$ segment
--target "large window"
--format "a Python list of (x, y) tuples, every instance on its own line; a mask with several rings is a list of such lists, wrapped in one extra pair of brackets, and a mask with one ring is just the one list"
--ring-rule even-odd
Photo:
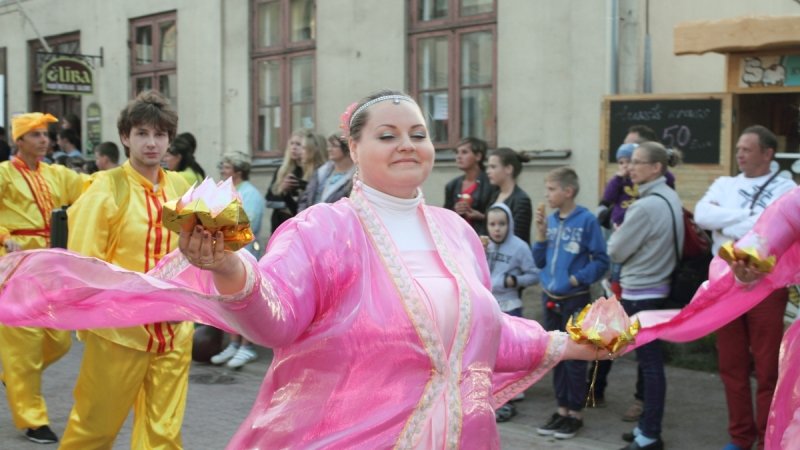
[(252, 77), (254, 87), (253, 122), (254, 157), (272, 157), (281, 155), (292, 130), (299, 128), (315, 129), (315, 21), (316, 9), (314, 0), (251, 0), (253, 10)]
[(131, 91), (133, 96), (145, 90), (154, 89), (159, 91), (171, 102), (173, 107), (177, 108), (177, 21), (175, 12), (161, 14), (134, 19), (130, 21), (131, 63)]
[(486, 140), (493, 146), (496, 142), (496, 0), (410, 0), (409, 46), (411, 50), (410, 68), (411, 90), (426, 114), (430, 123), (431, 137), (437, 148), (453, 148), (462, 137), (473, 136)]

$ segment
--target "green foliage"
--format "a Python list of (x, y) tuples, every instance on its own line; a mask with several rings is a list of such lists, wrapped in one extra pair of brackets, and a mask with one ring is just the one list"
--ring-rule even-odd
[(712, 334), (691, 342), (680, 344), (665, 342), (662, 341), (662, 346), (664, 353), (665, 362), (667, 365), (689, 369), (716, 373), (718, 370), (718, 360), (716, 348), (716, 335)]

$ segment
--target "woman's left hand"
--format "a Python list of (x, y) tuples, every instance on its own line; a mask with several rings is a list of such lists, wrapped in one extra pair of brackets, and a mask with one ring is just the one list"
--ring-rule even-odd
[(562, 360), (571, 359), (591, 361), (598, 360), (612, 360), (621, 355), (624, 354), (627, 347), (626, 345), (614, 352), (596, 346), (596, 345), (589, 343), (578, 343), (568, 337), (566, 347)]
[(737, 260), (731, 264), (732, 271), (734, 272), (736, 279), (743, 283), (749, 284), (758, 280), (765, 275), (765, 274), (756, 269), (755, 267), (750, 265), (743, 261)]

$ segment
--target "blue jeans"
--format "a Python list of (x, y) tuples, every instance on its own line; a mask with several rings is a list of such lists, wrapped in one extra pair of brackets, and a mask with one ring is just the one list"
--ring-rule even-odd
[[(558, 406), (566, 408), (571, 411), (581, 411), (585, 404), (587, 392), (586, 378), (587, 362), (579, 360), (565, 360), (558, 363), (553, 370), (553, 383)], [(548, 331), (566, 331), (566, 325), (569, 318), (577, 315), (590, 301), (590, 296), (585, 294), (561, 300), (552, 299), (544, 293), (542, 297), (544, 313), (544, 328)], [(556, 307), (552, 308), (547, 307), (548, 302), (553, 302)]]
[[(660, 341), (656, 340), (635, 349), (638, 362), (638, 367), (641, 372), (643, 384), (643, 412), (638, 423), (638, 427), (646, 437), (655, 439), (660, 437), (665, 403), (666, 383), (662, 350)], [(621, 303), (626, 313), (632, 315), (641, 311), (660, 309), (665, 301), (662, 297), (653, 299), (633, 300), (622, 299)]]

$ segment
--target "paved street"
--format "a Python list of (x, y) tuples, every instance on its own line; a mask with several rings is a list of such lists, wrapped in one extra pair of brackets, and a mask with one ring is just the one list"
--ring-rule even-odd
[[(618, 419), (629, 404), (636, 364), (627, 356), (616, 363), (612, 373), (607, 408), (587, 410), (585, 417), (585, 427), (574, 439), (563, 441), (538, 437), (534, 427), (544, 422), (553, 411), (554, 400), (549, 377), (527, 391), (527, 400), (518, 403), (519, 415), (510, 422), (500, 426), (504, 449), (616, 449), (622, 446), (620, 434), (630, 429), (630, 425)], [(235, 372), (203, 364), (193, 364), (186, 417), (183, 424), (185, 449), (221, 449), (246, 415), (256, 394), (267, 366), (269, 352), (264, 350), (259, 361)], [(718, 376), (682, 369), (668, 368), (668, 400), (664, 429), (664, 439), (669, 449), (716, 450), (726, 444), (725, 425), (725, 405)], [(67, 356), (46, 371), (44, 381), (44, 390), (54, 430), (60, 435), (63, 431), (72, 401), (72, 387), (77, 374), (83, 345), (78, 341)], [(41, 445), (28, 442), (12, 425), (7, 406), (0, 407), (0, 449), (42, 449)], [(118, 439), (114, 449), (129, 448), (130, 428), (129, 422)]]

